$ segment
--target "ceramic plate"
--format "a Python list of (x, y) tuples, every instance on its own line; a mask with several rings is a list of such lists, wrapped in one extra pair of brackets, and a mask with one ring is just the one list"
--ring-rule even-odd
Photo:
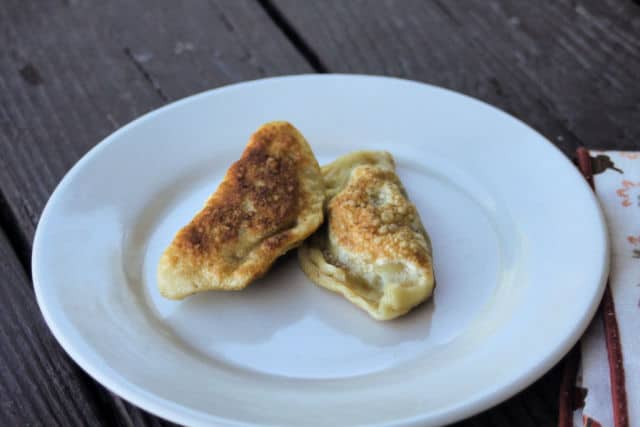
[[(70, 356), (101, 384), (139, 406), (171, 421), (192, 425), (435, 425), (452, 422), (499, 403), (539, 378), (567, 352), (584, 330), (600, 299), (608, 264), (607, 234), (597, 202), (577, 170), (552, 144), (521, 122), (492, 107), (468, 97), (428, 85), (396, 79), (365, 76), (309, 75), (252, 81), (203, 93), (156, 110), (115, 132), (90, 151), (62, 180), (43, 212), (34, 242), (33, 275), (38, 303), (51, 330)], [(265, 278), (238, 293), (209, 292), (177, 302), (162, 299), (156, 288), (156, 266), (162, 250), (216, 188), (228, 166), (239, 157), (251, 133), (264, 122), (288, 119), (307, 137), (321, 164), (358, 149), (385, 149), (396, 157), (399, 173), (432, 238), (438, 286), (433, 299), (401, 319), (380, 323), (338, 296), (314, 285), (302, 273), (293, 253), (281, 258)]]

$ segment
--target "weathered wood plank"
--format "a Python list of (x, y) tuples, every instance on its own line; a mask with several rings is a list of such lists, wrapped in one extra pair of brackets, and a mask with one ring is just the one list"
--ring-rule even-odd
[[(58, 181), (77, 159), (107, 134), (136, 117), (171, 100), (202, 90), (236, 81), (278, 74), (311, 71), (305, 61), (287, 41), (258, 4), (251, 1), (140, 1), (86, 2), (71, 0), (64, 2), (44, 2), (9, 0), (0, 4), (0, 38), (5, 49), (0, 49), (0, 204), (2, 223), (11, 226), (11, 239), (24, 266), (29, 266), (31, 240), (42, 208)], [(58, 405), (45, 412), (45, 405), (56, 405), (56, 398), (45, 386), (46, 379), (57, 382), (54, 371), (44, 371), (42, 377), (31, 371), (0, 392), (0, 398), (16, 416), (10, 419), (22, 424), (30, 420), (37, 424), (55, 420), (61, 423), (124, 425), (161, 425), (166, 423), (108, 393), (67, 360), (65, 380), (77, 388), (70, 400), (71, 404), (83, 396), (94, 406), (77, 410)], [(29, 364), (63, 351), (49, 336), (37, 349), (18, 353), (4, 365), (7, 371), (17, 371), (21, 357)], [(34, 303), (28, 280), (17, 281), (11, 276), (5, 289), (19, 288)], [(42, 322), (35, 308), (27, 314), (24, 321)], [(0, 341), (0, 346), (11, 346), (14, 330)], [(28, 393), (16, 394), (34, 381), (42, 387), (31, 387)], [(23, 413), (18, 404), (24, 405), (31, 415)]]
[[(163, 5), (156, 2), (129, 2), (121, 0), (101, 5), (98, 11), (102, 18), (118, 26), (114, 33), (115, 42), (129, 52), (130, 59), (135, 62), (170, 101), (205, 90), (235, 82), (276, 75), (304, 73), (313, 71), (306, 62), (272, 22), (259, 4), (253, 0), (172, 2), (165, 0)], [(124, 7), (134, 18), (122, 23)], [(87, 5), (85, 14), (96, 13), (96, 5)]]
[(640, 86), (637, 81), (640, 64), (640, 41), (637, 24), (640, 19), (640, 8), (629, 1), (616, 0), (576, 2), (569, 1), (543, 2), (496, 0), (473, 0), (458, 2), (408, 0), (299, 2), (295, 0), (272, 0), (273, 5), (330, 72), (386, 74), (420, 80), (453, 89), (484, 100), (519, 117), (540, 131), (570, 156), (579, 144), (597, 148), (631, 149), (640, 147)]

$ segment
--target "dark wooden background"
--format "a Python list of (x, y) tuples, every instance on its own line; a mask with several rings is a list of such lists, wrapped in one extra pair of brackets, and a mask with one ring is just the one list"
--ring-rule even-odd
[[(85, 152), (111, 132), (149, 110), (197, 92), (235, 82), (282, 74), (344, 72), (399, 76), (447, 87), (487, 101), (532, 125), (571, 157), (580, 144), (592, 148), (640, 149), (640, 4), (631, 0), (447, 0), (316, 0), (135, 0), (1, 0), (0, 11), (0, 301), (0, 425), (161, 425), (170, 424), (141, 410), (105, 390), (76, 366), (53, 339), (36, 305), (30, 278), (31, 241), (43, 206), (61, 177)], [(555, 426), (557, 419), (561, 364), (515, 398), (458, 425), (463, 426)]]

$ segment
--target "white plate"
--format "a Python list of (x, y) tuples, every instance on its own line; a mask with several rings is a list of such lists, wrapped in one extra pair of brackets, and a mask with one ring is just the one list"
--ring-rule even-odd
[[(193, 425), (277, 424), (282, 425), (434, 425), (452, 422), (497, 404), (537, 379), (567, 352), (584, 330), (600, 298), (608, 265), (607, 233), (596, 200), (576, 169), (556, 148), (523, 123), (483, 103), (443, 89), (404, 80), (366, 76), (314, 75), (267, 79), (231, 86), (184, 99), (140, 118), (111, 135), (90, 152), (66, 175), (46, 206), (34, 240), (33, 273), (37, 298), (49, 327), (72, 358), (106, 387), (145, 409), (176, 422)], [(432, 237), (438, 286), (433, 300), (398, 321), (377, 322), (338, 296), (313, 285), (300, 270), (294, 256), (285, 256), (266, 277), (242, 292), (201, 294), (180, 302), (163, 301), (156, 290), (155, 269), (161, 251), (213, 191), (230, 163), (238, 158), (251, 133), (264, 122), (279, 119), (292, 121), (309, 140), (322, 164), (356, 149), (387, 149), (396, 157), (400, 174)]]

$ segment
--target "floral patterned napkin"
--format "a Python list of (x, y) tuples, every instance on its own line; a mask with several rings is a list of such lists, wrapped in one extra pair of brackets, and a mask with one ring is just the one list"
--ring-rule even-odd
[(599, 311), (581, 340), (580, 345), (566, 358), (565, 379), (560, 399), (560, 427), (579, 426), (614, 427), (640, 426), (640, 152), (599, 151), (580, 149), (578, 155), (580, 168), (593, 187), (605, 215), (610, 235), (611, 259), (609, 281)]

